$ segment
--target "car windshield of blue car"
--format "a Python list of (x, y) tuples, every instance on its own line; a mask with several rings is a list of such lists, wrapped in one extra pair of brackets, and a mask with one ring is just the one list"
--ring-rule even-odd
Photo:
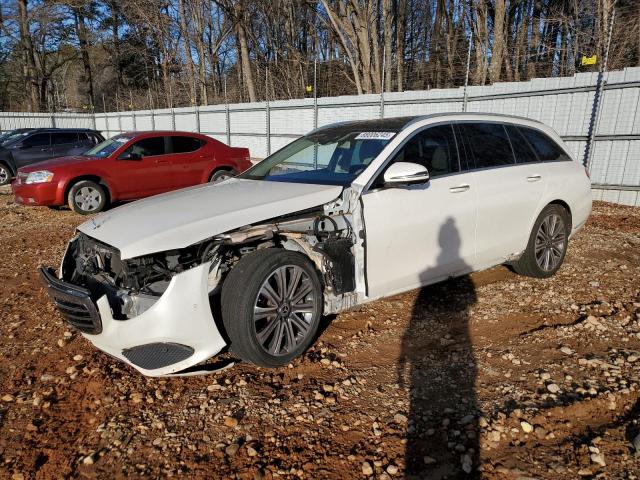
[(130, 140), (131, 140), (131, 137), (117, 136), (110, 139), (105, 140), (84, 153), (85, 156), (96, 157), (101, 158), (105, 158), (109, 156), (118, 149)]
[(25, 136), (32, 132), (29, 130), (17, 130), (15, 131), (9, 132), (5, 134), (0, 137), (0, 146), (7, 146), (12, 144), (18, 140), (22, 139)]
[(303, 137), (291, 143), (242, 174), (240, 178), (259, 180), (348, 186), (378, 155), (397, 133), (399, 129), (386, 127), (386, 129), (368, 129), (364, 125), (353, 125), (329, 127)]

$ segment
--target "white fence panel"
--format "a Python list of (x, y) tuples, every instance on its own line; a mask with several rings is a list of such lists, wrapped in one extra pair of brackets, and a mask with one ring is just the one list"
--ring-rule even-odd
[[(248, 147), (253, 157), (262, 158), (316, 127), (342, 121), (463, 111), (464, 88), (425, 91), (388, 92), (381, 96), (376, 94), (265, 102), (109, 113), (48, 113), (0, 112), (0, 132), (18, 128), (32, 128), (69, 127), (94, 128), (109, 137), (124, 131), (171, 130), (198, 131), (231, 145)], [(524, 82), (502, 82), (487, 86), (470, 86), (467, 91), (467, 111), (511, 114), (538, 120), (553, 127), (565, 140), (572, 154), (582, 161), (584, 157), (593, 109), (597, 73), (580, 73), (572, 77), (534, 79)], [(605, 74), (606, 83), (598, 116), (598, 125), (590, 165), (595, 197), (640, 206), (640, 68), (635, 67)]]

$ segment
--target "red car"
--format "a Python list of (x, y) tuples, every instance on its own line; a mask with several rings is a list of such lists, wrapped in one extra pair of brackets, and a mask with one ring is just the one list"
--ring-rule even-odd
[(249, 150), (245, 148), (230, 147), (205, 135), (185, 132), (144, 132), (124, 133), (103, 142), (79, 156), (64, 157), (35, 164), (19, 169), (12, 188), (17, 203), (36, 206), (61, 206), (66, 204), (77, 213), (88, 214), (99, 212), (112, 202), (133, 200), (185, 187), (208, 182), (218, 182), (242, 172), (251, 166)]

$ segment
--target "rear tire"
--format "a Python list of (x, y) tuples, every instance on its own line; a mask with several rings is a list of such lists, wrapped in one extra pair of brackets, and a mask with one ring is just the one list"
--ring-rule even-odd
[(225, 169), (221, 169), (212, 173), (209, 179), (210, 184), (211, 183), (219, 183), (235, 176), (235, 173), (231, 170)]
[(82, 215), (94, 214), (103, 210), (107, 203), (107, 196), (105, 188), (101, 185), (89, 180), (81, 180), (72, 186), (67, 197), (67, 202), (71, 210)]
[(321, 284), (313, 264), (301, 253), (269, 248), (253, 252), (243, 257), (230, 272), (223, 285), (221, 302), (223, 323), (230, 342), (230, 350), (244, 360), (262, 367), (277, 367), (285, 365), (304, 352), (315, 338), (323, 309), (323, 300)]
[(547, 278), (555, 274), (561, 266), (565, 258), (568, 242), (568, 237), (571, 230), (570, 216), (565, 208), (556, 204), (550, 204), (543, 209), (534, 224), (526, 249), (521, 258), (512, 264), (515, 271), (521, 275), (539, 278)]
[(3, 186), (8, 184), (12, 181), (13, 177), (13, 176), (10, 169), (4, 164), (0, 163), (0, 186)]

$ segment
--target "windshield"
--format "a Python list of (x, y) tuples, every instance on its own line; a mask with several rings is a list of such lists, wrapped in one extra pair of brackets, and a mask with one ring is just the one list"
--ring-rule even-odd
[(397, 130), (371, 131), (362, 126), (353, 125), (331, 127), (303, 137), (293, 142), (247, 171), (239, 177), (259, 180), (348, 186), (371, 162), (382, 150), (387, 143), (397, 134)]
[(123, 145), (129, 141), (131, 137), (120, 136), (116, 136), (112, 138), (104, 141), (95, 146), (83, 154), (86, 156), (96, 157), (101, 158), (105, 158), (109, 156)]
[(13, 142), (22, 138), (31, 132), (31, 130), (15, 130), (6, 133), (0, 136), (0, 145), (4, 146), (8, 145)]

